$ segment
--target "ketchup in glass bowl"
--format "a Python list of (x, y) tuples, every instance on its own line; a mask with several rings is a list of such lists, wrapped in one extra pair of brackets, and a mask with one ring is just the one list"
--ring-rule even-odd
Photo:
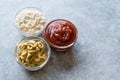
[(70, 21), (61, 19), (57, 19), (59, 20), (54, 20), (49, 23), (48, 24), (46, 28), (45, 29), (45, 38), (52, 48), (53, 48), (58, 51), (64, 51), (72, 46), (73, 46), (76, 41), (77, 37), (77, 29)]

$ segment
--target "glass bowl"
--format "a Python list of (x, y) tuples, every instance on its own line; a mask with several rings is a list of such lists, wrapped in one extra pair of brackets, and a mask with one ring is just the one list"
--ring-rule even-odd
[[(73, 23), (69, 21), (64, 19), (56, 19), (56, 20), (54, 20), (48, 23), (47, 25), (44, 32), (44, 37), (45, 39), (53, 49), (55, 49), (56, 51), (65, 51), (71, 47), (76, 43), (77, 37), (78, 36), (78, 31), (76, 27)], [(46, 37), (47, 35), (46, 33), (49, 33), (47, 32), (47, 28), (49, 28), (49, 25), (51, 25), (51, 23), (55, 22), (55, 21), (64, 21), (72, 25), (73, 28), (74, 28), (74, 32), (77, 34), (75, 36), (73, 42), (70, 43), (70, 44), (67, 45), (63, 45), (63, 46), (57, 45), (52, 42)], [(51, 30), (52, 32), (51, 32), (53, 34), (54, 33), (53, 30)], [(51, 27), (53, 27), (52, 25)], [(72, 35), (71, 35), (73, 37)], [(56, 40), (56, 41), (58, 41)], [(56, 22), (57, 23), (57, 22)], [(50, 32), (50, 31), (49, 31)], [(63, 36), (63, 35), (62, 35)], [(64, 44), (65, 44), (65, 43)]]
[[(40, 33), (41, 35), (44, 30), (46, 26), (47, 25), (41, 26), (41, 29), (32, 33), (23, 31), (17, 26), (17, 19), (18, 17), (23, 15), (24, 13), (24, 11), (29, 11), (27, 12), (31, 11), (35, 11), (39, 12), (45, 17), (44, 13), (42, 12), (43, 11), (37, 8), (31, 7), (28, 7), (24, 8), (20, 10), (16, 13), (15, 20), (15, 25), (20, 34), (22, 34), (22, 35), (27, 37), (36, 36), (36, 37), (40, 35)], [(45, 25), (46, 23), (46, 18), (45, 20)]]
[[(35, 71), (40, 69), (45, 66), (49, 59), (50, 58), (51, 50), (48, 44), (43, 38), (39, 37), (26, 37), (22, 39), (17, 43), (15, 50), (15, 56), (16, 60), (20, 65), (26, 69), (31, 71)], [(18, 58), (19, 50), (20, 52), (19, 45), (20, 44), (30, 41), (31, 40), (44, 42), (42, 43), (44, 44), (46, 48), (47, 58), (45, 61), (45, 63), (44, 61), (41, 65), (33, 67), (26, 66), (21, 63)]]

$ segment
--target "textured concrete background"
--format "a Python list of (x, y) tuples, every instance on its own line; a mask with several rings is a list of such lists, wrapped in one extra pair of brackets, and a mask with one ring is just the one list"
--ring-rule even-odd
[[(0, 54), (0, 80), (120, 80), (120, 0), (0, 0)], [(52, 51), (52, 55), (50, 60), (48, 64), (41, 70), (34, 72), (30, 72), (24, 69), (16, 63), (15, 59), (14, 58), (14, 49), (17, 42), (17, 41), (21, 39), (22, 37), (18, 32), (14, 24), (15, 16), (16, 12), (25, 7), (36, 7), (41, 9), (45, 14), (47, 18), (48, 22), (55, 19), (65, 19), (69, 20), (75, 24), (79, 31), (77, 43), (71, 49), (66, 52), (58, 52)]]

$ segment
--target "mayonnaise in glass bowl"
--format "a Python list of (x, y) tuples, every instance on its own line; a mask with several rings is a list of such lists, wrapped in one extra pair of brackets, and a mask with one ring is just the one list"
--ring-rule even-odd
[(15, 23), (18, 30), (21, 34), (27, 37), (33, 36), (37, 36), (41, 34), (45, 28), (46, 20), (46, 19), (42, 11), (36, 8), (28, 7), (30, 8), (25, 8), (20, 10), (20, 11), (17, 12), (15, 19)]
[[(48, 44), (43, 38), (39, 37), (26, 37), (22, 39), (17, 43), (15, 50), (15, 56), (16, 60), (20, 65), (26, 69), (31, 71), (35, 71), (40, 69), (46, 65), (50, 57), (51, 51), (50, 46)], [(38, 41), (40, 41), (45, 45), (46, 49), (47, 58), (46, 59), (43, 63), (38, 66), (36, 66), (32, 67), (23, 65), (20, 61), (18, 57), (20, 53), (19, 54), (20, 50), (20, 47), (19, 49), (20, 44), (22, 44), (26, 42), (31, 41), (31, 40)]]

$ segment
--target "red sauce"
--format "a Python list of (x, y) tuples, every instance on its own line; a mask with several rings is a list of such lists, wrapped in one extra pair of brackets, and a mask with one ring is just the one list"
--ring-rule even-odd
[(66, 20), (55, 20), (51, 22), (47, 25), (47, 26), (45, 30), (45, 37), (47, 40), (49, 42), (54, 45), (59, 46), (67, 46), (71, 44), (76, 41), (77, 31), (76, 27), (70, 22)]

